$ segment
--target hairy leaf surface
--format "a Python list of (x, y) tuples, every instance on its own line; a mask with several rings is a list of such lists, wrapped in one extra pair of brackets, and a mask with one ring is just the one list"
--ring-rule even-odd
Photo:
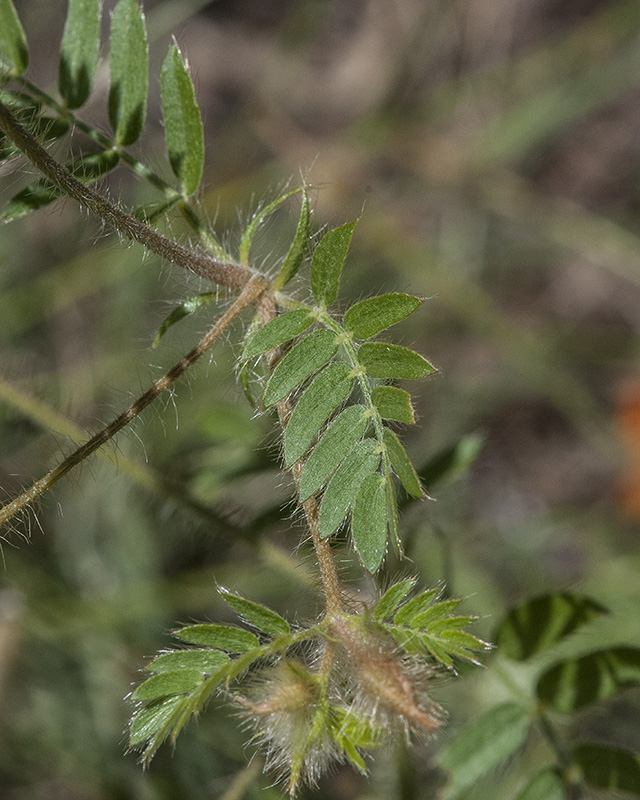
[(188, 197), (197, 190), (201, 180), (204, 166), (204, 137), (202, 121), (193, 84), (187, 68), (178, 48), (175, 44), (170, 47), (161, 70), (161, 92), (166, 144), (170, 163), (173, 171), (180, 183), (183, 194)]
[(199, 670), (181, 669), (161, 673), (149, 678), (136, 689), (131, 697), (133, 701), (153, 700), (164, 696), (189, 692), (201, 684), (203, 680), (203, 675)]
[(225, 666), (229, 661), (229, 657), (224, 651), (213, 649), (190, 649), (188, 650), (178, 650), (161, 654), (156, 657), (144, 667), (148, 672), (161, 673), (182, 669), (197, 670), (202, 673), (211, 674)]
[(258, 629), (272, 636), (278, 636), (290, 632), (290, 627), (286, 620), (270, 608), (247, 599), (220, 586), (219, 592), (226, 603), (246, 621)]
[(305, 462), (300, 481), (300, 501), (302, 502), (320, 489), (352, 448), (364, 435), (369, 424), (365, 406), (357, 404), (347, 408), (339, 414), (326, 431)]
[(352, 390), (354, 381), (351, 368), (343, 362), (327, 366), (316, 376), (298, 400), (285, 430), (284, 441), (285, 467), (289, 468), (306, 452), (320, 429), (334, 410), (347, 399)]
[(415, 417), (409, 393), (404, 390), (391, 386), (383, 386), (374, 387), (372, 394), (372, 400), (382, 418), (394, 420), (410, 424), (415, 423)]
[(407, 348), (397, 345), (380, 342), (366, 342), (358, 349), (358, 360), (365, 369), (370, 377), (380, 379), (419, 379), (438, 371), (422, 356)]
[(411, 578), (399, 582), (391, 586), (382, 596), (376, 605), (374, 614), (375, 620), (382, 621), (392, 616), (409, 592), (412, 590), (416, 583), (416, 578)]
[(395, 434), (390, 429), (386, 428), (384, 432), (384, 442), (392, 465), (402, 484), (407, 492), (412, 495), (420, 498), (425, 496), (415, 469), (404, 448)]
[(243, 360), (260, 355), (273, 349), (296, 337), (310, 327), (314, 321), (314, 317), (311, 311), (306, 309), (296, 309), (280, 315), (271, 320), (249, 337), (246, 343), (242, 356)]
[(319, 516), (319, 529), (321, 536), (326, 538), (334, 533), (346, 516), (357, 496), (360, 486), (367, 475), (376, 471), (380, 461), (380, 455), (377, 441), (371, 438), (358, 442), (342, 462), (329, 482), (326, 489), (321, 502)]
[(310, 277), (312, 290), (317, 302), (321, 307), (326, 308), (334, 302), (337, 296), (342, 271), (353, 233), (357, 220), (332, 230), (325, 234), (314, 251), (310, 268)]
[(174, 632), (175, 637), (181, 640), (192, 644), (203, 645), (234, 653), (243, 653), (259, 646), (258, 638), (252, 633), (243, 629), (229, 626), (213, 624), (198, 624), (178, 630)]
[(405, 319), (421, 305), (422, 299), (411, 295), (399, 293), (391, 293), (366, 299), (350, 307), (344, 317), (344, 327), (358, 339), (367, 339)]
[(385, 478), (378, 473), (371, 473), (364, 478), (354, 504), (352, 515), (351, 529), (354, 545), (366, 569), (373, 574), (378, 570), (386, 552), (387, 538), (386, 491)]
[(328, 362), (337, 353), (338, 345), (336, 334), (332, 331), (324, 329), (310, 333), (293, 347), (276, 366), (268, 382), (263, 399), (264, 408), (268, 408), (286, 397), (301, 383)]

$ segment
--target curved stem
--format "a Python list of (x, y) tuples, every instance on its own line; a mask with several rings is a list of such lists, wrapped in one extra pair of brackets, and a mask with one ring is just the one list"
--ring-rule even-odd
[(266, 280), (259, 275), (251, 280), (231, 307), (226, 311), (193, 349), (156, 382), (128, 408), (114, 420), (71, 454), (52, 470), (13, 500), (0, 509), (0, 526), (5, 524), (22, 511), (77, 465), (92, 454), (135, 418), (161, 394), (165, 391), (193, 365), (214, 343), (247, 306), (257, 301), (260, 296), (268, 287)]
[(47, 152), (15, 117), (7, 106), (0, 102), (0, 128), (21, 152), (25, 154), (39, 171), (55, 185), (60, 191), (74, 199), (112, 226), (123, 236), (142, 245), (163, 258), (181, 267), (234, 291), (240, 291), (255, 273), (251, 270), (238, 264), (221, 261), (184, 247), (168, 239), (119, 207), (73, 176), (69, 170), (50, 156)]

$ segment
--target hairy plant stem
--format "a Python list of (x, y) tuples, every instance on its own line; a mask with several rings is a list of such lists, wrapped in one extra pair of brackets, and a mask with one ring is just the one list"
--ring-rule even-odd
[(255, 273), (249, 268), (233, 263), (214, 259), (203, 253), (191, 250), (168, 239), (119, 207), (73, 176), (69, 170), (50, 156), (47, 152), (15, 117), (8, 107), (0, 101), (0, 128), (21, 152), (25, 154), (37, 169), (63, 193), (74, 199), (116, 229), (121, 236), (141, 244), (149, 250), (176, 265), (238, 293)]
[(93, 453), (127, 425), (189, 369), (214, 343), (226, 329), (242, 312), (246, 307), (256, 302), (268, 287), (267, 281), (261, 276), (256, 275), (246, 286), (234, 303), (219, 319), (191, 351), (186, 355), (119, 416), (30, 487), (0, 509), (0, 526), (5, 524), (22, 511), (72, 469)]

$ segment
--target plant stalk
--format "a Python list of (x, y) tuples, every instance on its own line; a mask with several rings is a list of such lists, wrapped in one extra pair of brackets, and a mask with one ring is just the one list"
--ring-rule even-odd
[(153, 383), (151, 387), (120, 415), (30, 487), (0, 509), (0, 526), (4, 525), (55, 484), (63, 476), (102, 446), (127, 425), (189, 369), (203, 354), (207, 352), (219, 337), (247, 306), (255, 303), (268, 287), (266, 280), (257, 274), (246, 286), (235, 302), (218, 320), (192, 350), (188, 353), (163, 376)]
[(182, 246), (165, 237), (99, 194), (94, 189), (78, 180), (66, 167), (55, 160), (49, 154), (17, 119), (6, 105), (0, 102), (0, 128), (22, 153), (26, 155), (36, 168), (63, 193), (76, 200), (118, 231), (124, 237), (141, 244), (149, 250), (174, 264), (239, 293), (255, 273), (250, 269), (234, 263), (220, 261)]

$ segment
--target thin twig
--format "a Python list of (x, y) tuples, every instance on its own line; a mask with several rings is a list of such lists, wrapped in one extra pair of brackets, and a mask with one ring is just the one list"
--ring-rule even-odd
[(174, 264), (237, 292), (241, 290), (255, 273), (251, 270), (240, 265), (216, 260), (202, 253), (184, 247), (163, 236), (101, 195), (92, 188), (78, 180), (66, 167), (55, 160), (48, 153), (16, 118), (5, 104), (0, 103), (0, 128), (21, 152), (25, 154), (39, 171), (63, 193), (74, 199), (116, 229), (120, 235), (141, 244), (151, 251)]
[(0, 509), (0, 526), (5, 524), (28, 506), (74, 467), (92, 454), (135, 418), (160, 395), (165, 391), (193, 365), (214, 343), (247, 306), (253, 304), (268, 287), (266, 280), (261, 276), (255, 276), (245, 288), (235, 302), (219, 319), (191, 351), (158, 380), (128, 408), (114, 420), (71, 454), (52, 470), (13, 500)]

